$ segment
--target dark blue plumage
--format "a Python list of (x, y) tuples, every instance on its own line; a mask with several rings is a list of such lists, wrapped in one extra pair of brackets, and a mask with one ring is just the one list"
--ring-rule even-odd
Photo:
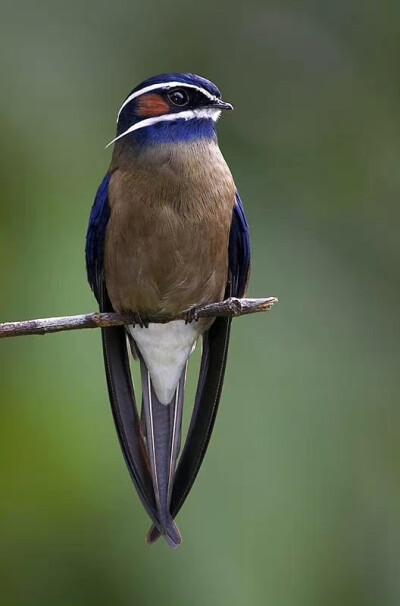
[(249, 227), (245, 215), (243, 205), (238, 192), (236, 192), (236, 202), (233, 213), (231, 229), (229, 241), (229, 266), (232, 277), (232, 295), (238, 297), (243, 297), (246, 287), (248, 279), (250, 264), (250, 248)]
[(158, 145), (164, 143), (187, 143), (191, 141), (202, 139), (216, 139), (215, 126), (211, 120), (207, 119), (194, 119), (189, 130), (185, 121), (178, 121), (172, 125), (170, 124), (160, 123), (135, 132), (131, 136), (135, 143), (139, 145)]
[(209, 80), (195, 74), (187, 73), (168, 73), (166, 74), (162, 74), (149, 78), (133, 89), (127, 96), (126, 99), (133, 93), (139, 90), (158, 83), (167, 83), (171, 81), (175, 81), (184, 84), (195, 85), (204, 88), (212, 94), (220, 98), (221, 96), (221, 92), (215, 84)]
[(108, 189), (110, 176), (108, 173), (104, 178), (97, 191), (90, 215), (86, 239), (86, 265), (88, 281), (95, 295), (98, 302), (100, 302), (101, 281), (103, 276), (104, 264), (104, 246), (106, 229), (110, 213), (108, 205)]

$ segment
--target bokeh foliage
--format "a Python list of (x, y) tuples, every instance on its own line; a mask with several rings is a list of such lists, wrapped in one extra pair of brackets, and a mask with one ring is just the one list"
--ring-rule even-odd
[(3, 0), (0, 23), (0, 173), (1, 320), (81, 313), (96, 308), (86, 283), (83, 256), (86, 222), (96, 187), (107, 167), (110, 152), (103, 149), (114, 133), (116, 112), (125, 94), (145, 77), (165, 71), (194, 71), (215, 81), (236, 110), (219, 124), (220, 142), (246, 206), (253, 243), (252, 296), (279, 295), (280, 304), (271, 314), (236, 319), (222, 403), (211, 446), (196, 484), (179, 519), (185, 545), (174, 553), (162, 542), (150, 549), (143, 543), (148, 522), (133, 489), (117, 443), (106, 394), (99, 333), (91, 331), (1, 341), (0, 434), (1, 464), (0, 603), (5, 606), (94, 606), (98, 605), (185, 606), (396, 606), (399, 602), (399, 439), (398, 386), (399, 341), (398, 242), (399, 207), (397, 107), (398, 3), (355, 0), (289, 2), (223, 0), (219, 2), (106, 1)]

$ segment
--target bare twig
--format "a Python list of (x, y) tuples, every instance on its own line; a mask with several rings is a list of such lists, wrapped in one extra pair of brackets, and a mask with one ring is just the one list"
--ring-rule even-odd
[[(50, 333), (73, 330), (90, 328), (109, 327), (135, 323), (135, 317), (127, 314), (122, 315), (117, 313), (99, 313), (98, 312), (80, 315), (48, 318), (6, 323), (0, 324), (0, 338), (14, 337), (26, 335), (42, 335)], [(278, 300), (274, 297), (259, 299), (246, 299), (230, 298), (222, 302), (209, 304), (190, 310), (191, 314), (198, 318), (207, 317), (236, 317), (253, 313), (269, 311)], [(146, 321), (154, 323), (166, 323), (173, 320), (186, 319), (189, 312), (185, 311), (175, 316), (162, 316), (146, 317)]]

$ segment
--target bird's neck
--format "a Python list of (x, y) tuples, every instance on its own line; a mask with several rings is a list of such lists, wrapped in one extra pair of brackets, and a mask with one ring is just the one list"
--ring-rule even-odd
[(158, 178), (199, 180), (203, 179), (215, 170), (216, 166), (225, 165), (225, 161), (221, 153), (216, 138), (212, 139), (200, 139), (178, 143), (166, 143), (155, 145), (135, 145), (127, 144), (122, 140), (115, 147), (111, 166), (111, 170), (119, 169), (125, 172), (130, 172), (142, 173), (148, 177), (156, 174)]
[(174, 144), (194, 142), (200, 140), (207, 140), (216, 139), (215, 119), (211, 117), (189, 118), (191, 119), (177, 118), (171, 121), (162, 121), (163, 116), (161, 116), (159, 122), (140, 128), (140, 122), (131, 124), (131, 121), (118, 121), (117, 135), (120, 135), (129, 130), (130, 125), (135, 129), (123, 136), (124, 143), (135, 147), (139, 146), (144, 147), (149, 145)]

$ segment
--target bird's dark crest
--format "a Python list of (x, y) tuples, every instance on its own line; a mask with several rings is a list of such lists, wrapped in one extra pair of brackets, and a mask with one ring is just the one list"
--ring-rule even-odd
[(164, 74), (161, 74), (147, 79), (130, 91), (126, 98), (128, 98), (131, 94), (151, 85), (167, 83), (173, 81), (179, 82), (183, 84), (189, 84), (204, 88), (213, 95), (219, 98), (221, 97), (220, 91), (214, 83), (207, 79), (197, 75), (189, 73), (168, 73)]

